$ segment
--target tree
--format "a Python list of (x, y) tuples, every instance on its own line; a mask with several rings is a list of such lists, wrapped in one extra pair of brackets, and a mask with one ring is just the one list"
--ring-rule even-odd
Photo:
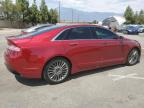
[(30, 17), (32, 25), (36, 25), (39, 21), (39, 14), (40, 16), (39, 11), (36, 4), (36, 0), (34, 0), (32, 5), (30, 9), (30, 13), (31, 13)]
[(40, 18), (40, 22), (43, 23), (47, 23), (49, 20), (49, 15), (48, 8), (45, 2), (45, 0), (41, 0), (40, 11), (40, 16), (41, 14)]
[(10, 20), (11, 19), (11, 15), (13, 10), (13, 5), (11, 0), (4, 0), (6, 1), (1, 1), (1, 4), (3, 9), (4, 15), (7, 20)]
[(99, 21), (95, 20), (91, 23), (96, 24), (98, 24), (98, 22)]
[(131, 24), (135, 23), (134, 17), (134, 13), (131, 7), (129, 6), (128, 6), (125, 11), (124, 14), (125, 19), (126, 17), (126, 22), (127, 24)]
[(136, 11), (134, 15), (134, 21), (135, 19), (134, 23), (137, 24), (139, 23), (139, 13)]
[(16, 21), (20, 22), (19, 23), (19, 28), (21, 23), (22, 23), (23, 27), (27, 22), (27, 25), (30, 21), (30, 15), (29, 2), (28, 0), (16, 0), (15, 13), (16, 13), (15, 17), (16, 15)]
[(139, 14), (138, 21), (139, 24), (144, 24), (144, 11), (142, 9)]
[(30, 21), (30, 11), (29, 4), (28, 0), (23, 0), (22, 9), (23, 13), (22, 11), (23, 19), (22, 17), (23, 23), (29, 23)]
[(50, 23), (54, 24), (58, 22), (58, 13), (56, 9), (50, 9), (50, 13), (49, 11), (50, 15)]
[(7, 0), (3, 1), (3, 0), (1, 2), (2, 10), (4, 15), (4, 19), (11, 22), (11, 25), (16, 18), (15, 15), (16, 15), (16, 11), (15, 6), (16, 8), (15, 4), (13, 4), (12, 0)]
[(45, 0), (41, 0), (41, 4), (39, 10), (36, 3), (36, 0), (33, 0), (32, 6), (30, 8), (29, 4), (29, 0), (15, 0), (16, 2), (14, 3), (12, 2), (13, 0), (0, 0), (0, 4), (3, 12), (1, 13), (4, 13), (4, 19), (10, 21), (11, 21), (12, 24), (13, 21), (17, 21), (19, 23), (19, 27), (21, 27), (20, 25), (24, 26), (26, 24), (32, 23), (32, 25), (35, 25), (39, 23), (48, 23), (46, 22), (53, 23), (57, 23), (58, 21), (58, 13), (56, 9), (50, 9), (50, 13), (48, 10), (48, 8), (46, 4)]

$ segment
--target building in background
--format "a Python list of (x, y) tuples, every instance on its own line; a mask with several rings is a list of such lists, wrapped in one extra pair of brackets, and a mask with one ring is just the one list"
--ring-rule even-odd
[(120, 16), (113, 16), (109, 17), (103, 20), (102, 23), (103, 26), (106, 26), (114, 30), (119, 30), (122, 24), (123, 25), (126, 21), (126, 19), (124, 17)]

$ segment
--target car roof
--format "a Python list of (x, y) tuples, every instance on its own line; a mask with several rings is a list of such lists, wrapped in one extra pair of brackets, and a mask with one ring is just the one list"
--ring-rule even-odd
[(57, 24), (61, 26), (60, 28), (68, 28), (79, 27), (92, 26), (103, 28), (105, 27), (99, 25), (93, 24)]
[[(104, 28), (104, 27), (92, 24), (58, 24), (53, 26), (52, 26), (38, 30), (39, 31), (32, 32), (28, 34), (24, 34), (21, 36), (19, 36), (19, 38), (23, 38), (31, 36), (33, 36), (43, 33), (50, 31), (57, 30), (58, 29), (63, 30), (69, 28), (80, 27), (84, 27), (88, 26), (88, 27), (92, 26), (101, 28), (105, 29), (107, 28)], [(108, 28), (107, 30), (109, 30)]]

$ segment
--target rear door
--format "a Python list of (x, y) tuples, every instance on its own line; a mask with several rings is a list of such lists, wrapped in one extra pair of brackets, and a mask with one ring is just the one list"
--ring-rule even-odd
[(78, 27), (72, 28), (68, 30), (70, 32), (68, 33), (64, 33), (66, 34), (65, 38), (64, 38), (62, 43), (65, 49), (66, 53), (67, 56), (73, 61), (74, 65), (77, 65), (80, 70), (84, 70), (93, 69), (100, 66), (101, 62), (101, 51), (100, 53), (101, 47), (100, 49), (101, 45), (101, 44), (96, 43), (95, 39), (94, 41), (93, 39), (93, 35), (91, 30), (89, 26), (88, 28), (87, 26), (85, 27)]

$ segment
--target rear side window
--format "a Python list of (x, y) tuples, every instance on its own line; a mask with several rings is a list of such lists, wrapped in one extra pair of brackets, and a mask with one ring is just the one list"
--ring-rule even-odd
[(94, 27), (93, 30), (95, 38), (102, 39), (113, 39), (117, 38), (117, 35), (110, 31), (102, 28)]
[(92, 39), (93, 35), (92, 37), (92, 33), (89, 27), (78, 27), (76, 28), (72, 28), (66, 38), (69, 40), (82, 39)]
[(61, 33), (60, 34), (55, 40), (66, 40), (66, 36), (67, 37), (70, 30), (69, 28), (68, 30), (66, 30)]

